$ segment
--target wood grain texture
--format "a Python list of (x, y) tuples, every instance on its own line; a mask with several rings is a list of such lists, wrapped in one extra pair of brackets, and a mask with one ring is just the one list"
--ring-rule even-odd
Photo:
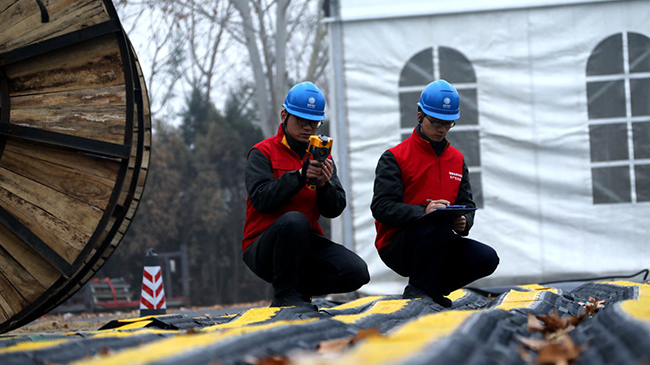
[(94, 175), (85, 173), (63, 166), (9, 151), (6, 151), (0, 160), (0, 166), (31, 180), (53, 189), (68, 196), (94, 206), (100, 209), (105, 210), (114, 186), (116, 182), (110, 180), (98, 177)]
[(10, 117), (11, 123), (23, 126), (118, 144), (124, 144), (126, 116), (126, 95), (124, 87), (120, 86), (104, 87), (15, 97), (11, 98), (11, 112)]
[(97, 156), (33, 143), (25, 141), (15, 140), (9, 139), (6, 144), (5, 151), (11, 152), (38, 159), (79, 171), (79, 172), (96, 176), (104, 179), (113, 181), (117, 180), (120, 161), (115, 159), (104, 158)]
[(29, 45), (108, 21), (110, 18), (101, 0), (43, 0), (49, 19), (48, 23), (42, 23), (42, 18), (38, 3), (34, 0), (19, 0), (17, 1), (0, 1), (0, 52), (5, 52)]
[(116, 36), (111, 34), (103, 37), (83, 42), (16, 63), (5, 67), (8, 80), (10, 97), (46, 93), (50, 93), (121, 85), (125, 83), (121, 53)]
[(2, 238), (0, 245), (5, 250), (0, 252), (8, 254), (10, 256), (27, 271), (45, 288), (49, 287), (55, 283), (62, 275), (40, 255), (29, 247), (5, 227), (0, 224), (0, 237)]
[(5, 300), (2, 296), (2, 294), (0, 291), (0, 321), (4, 322), (10, 318), (10, 316), (6, 310), (6, 309), (10, 309), (8, 307), (8, 305)]
[(46, 212), (53, 217), (63, 222), (74, 232), (90, 237), (95, 230), (103, 214), (102, 210), (89, 205), (46, 186), (17, 174), (0, 166), (0, 187), (10, 193), (18, 197), (27, 203), (37, 207)]
[(0, 203), (4, 209), (60, 256), (67, 262), (71, 264), (75, 261), (91, 236), (87, 233), (80, 232), (68, 226), (65, 222), (58, 219), (34, 204), (32, 204), (4, 189), (0, 188)]
[(2, 309), (3, 314), (7, 315), (7, 319), (19, 312), (28, 304), (26, 300), (20, 296), (18, 292), (4, 275), (5, 274), (0, 273), (0, 306)]
[(31, 95), (22, 97), (18, 96), (11, 97), (11, 104), (12, 109), (28, 109), (51, 108), (64, 111), (71, 107), (96, 108), (110, 106), (126, 106), (126, 95), (123, 85), (119, 86), (99, 87), (87, 89)]
[[(4, 276), (9, 281), (10, 285), (14, 287), (21, 298), (28, 302), (32, 302), (45, 292), (46, 288), (42, 285), (23, 267), (11, 256), (5, 252), (0, 251), (0, 275)], [(22, 301), (21, 306), (24, 305)]]
[(115, 10), (108, 0), (42, 0), (50, 21), (44, 22), (37, 0), (0, 0), (0, 51), (9, 91), (10, 110), (4, 150), (0, 154), (0, 203), (7, 226), (0, 225), (0, 331), (6, 331), (29, 322), (66, 300), (94, 275), (119, 244), (130, 225), (140, 202), (149, 166), (152, 136), (148, 96), (140, 66), (117, 19), (110, 19)]

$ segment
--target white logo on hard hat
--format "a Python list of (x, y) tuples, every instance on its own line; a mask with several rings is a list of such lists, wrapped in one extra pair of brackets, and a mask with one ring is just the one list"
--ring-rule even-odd
[(450, 108), (450, 103), (451, 101), (449, 97), (445, 97), (443, 100), (444, 103), (443, 108), (448, 108), (446, 109)]
[(315, 104), (314, 106), (315, 101), (316, 101), (314, 97), (309, 97), (308, 102), (309, 104), (306, 106), (309, 108), (315, 108)]

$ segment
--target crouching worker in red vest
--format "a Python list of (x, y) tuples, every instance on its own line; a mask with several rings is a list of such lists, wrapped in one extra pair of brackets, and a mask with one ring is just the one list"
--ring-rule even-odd
[[(280, 116), (282, 122), (276, 135), (257, 144), (249, 151), (245, 173), (245, 181), (248, 194), (243, 246), (243, 260), (256, 275), (273, 285), (274, 298), (270, 306), (311, 306), (311, 296), (352, 292), (369, 282), (369, 275), (366, 263), (355, 253), (323, 236), (323, 231), (318, 222), (320, 216), (331, 218), (339, 216), (346, 206), (345, 192), (337, 176), (335, 166), (330, 156), (321, 165), (315, 160), (310, 160), (306, 151), (310, 136), (315, 134), (325, 118), (325, 99), (320, 89), (310, 82), (304, 82), (294, 86), (287, 95)], [(313, 191), (306, 185), (309, 178), (317, 178), (316, 187)]]
[(398, 274), (409, 278), (409, 283), (402, 294), (405, 299), (422, 298), (433, 301), (444, 307), (451, 307), (452, 303), (446, 296), (451, 292), (494, 272), (500, 260), (492, 247), (466, 237), (473, 224), (474, 210), (456, 217), (420, 218), (424, 215), (449, 205), (462, 205), (475, 209), (469, 178), (468, 168), (461, 153), (449, 144), (445, 136), (460, 116), (458, 91), (443, 79), (429, 84), (421, 94), (417, 116), (418, 124), (409, 138), (383, 153), (377, 165), (371, 209), (376, 222), (377, 235), (375, 245), (383, 262)]

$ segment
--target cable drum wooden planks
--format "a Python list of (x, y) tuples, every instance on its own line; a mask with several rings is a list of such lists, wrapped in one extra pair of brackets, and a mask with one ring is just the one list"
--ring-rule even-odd
[(139, 63), (123, 30), (111, 1), (91, 0), (22, 0), (16, 1), (0, 0), (0, 332), (5, 332), (27, 323), (50, 310), (71, 296), (91, 278), (120, 243), (137, 210), (146, 180), (151, 144), (151, 126), (147, 93)]

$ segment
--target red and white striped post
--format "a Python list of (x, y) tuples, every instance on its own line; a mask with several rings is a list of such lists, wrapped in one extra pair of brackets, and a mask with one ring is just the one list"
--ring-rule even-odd
[(163, 284), (161, 268), (158, 256), (153, 249), (149, 249), (144, 261), (143, 280), (140, 305), (140, 316), (144, 316), (166, 314), (166, 307)]

